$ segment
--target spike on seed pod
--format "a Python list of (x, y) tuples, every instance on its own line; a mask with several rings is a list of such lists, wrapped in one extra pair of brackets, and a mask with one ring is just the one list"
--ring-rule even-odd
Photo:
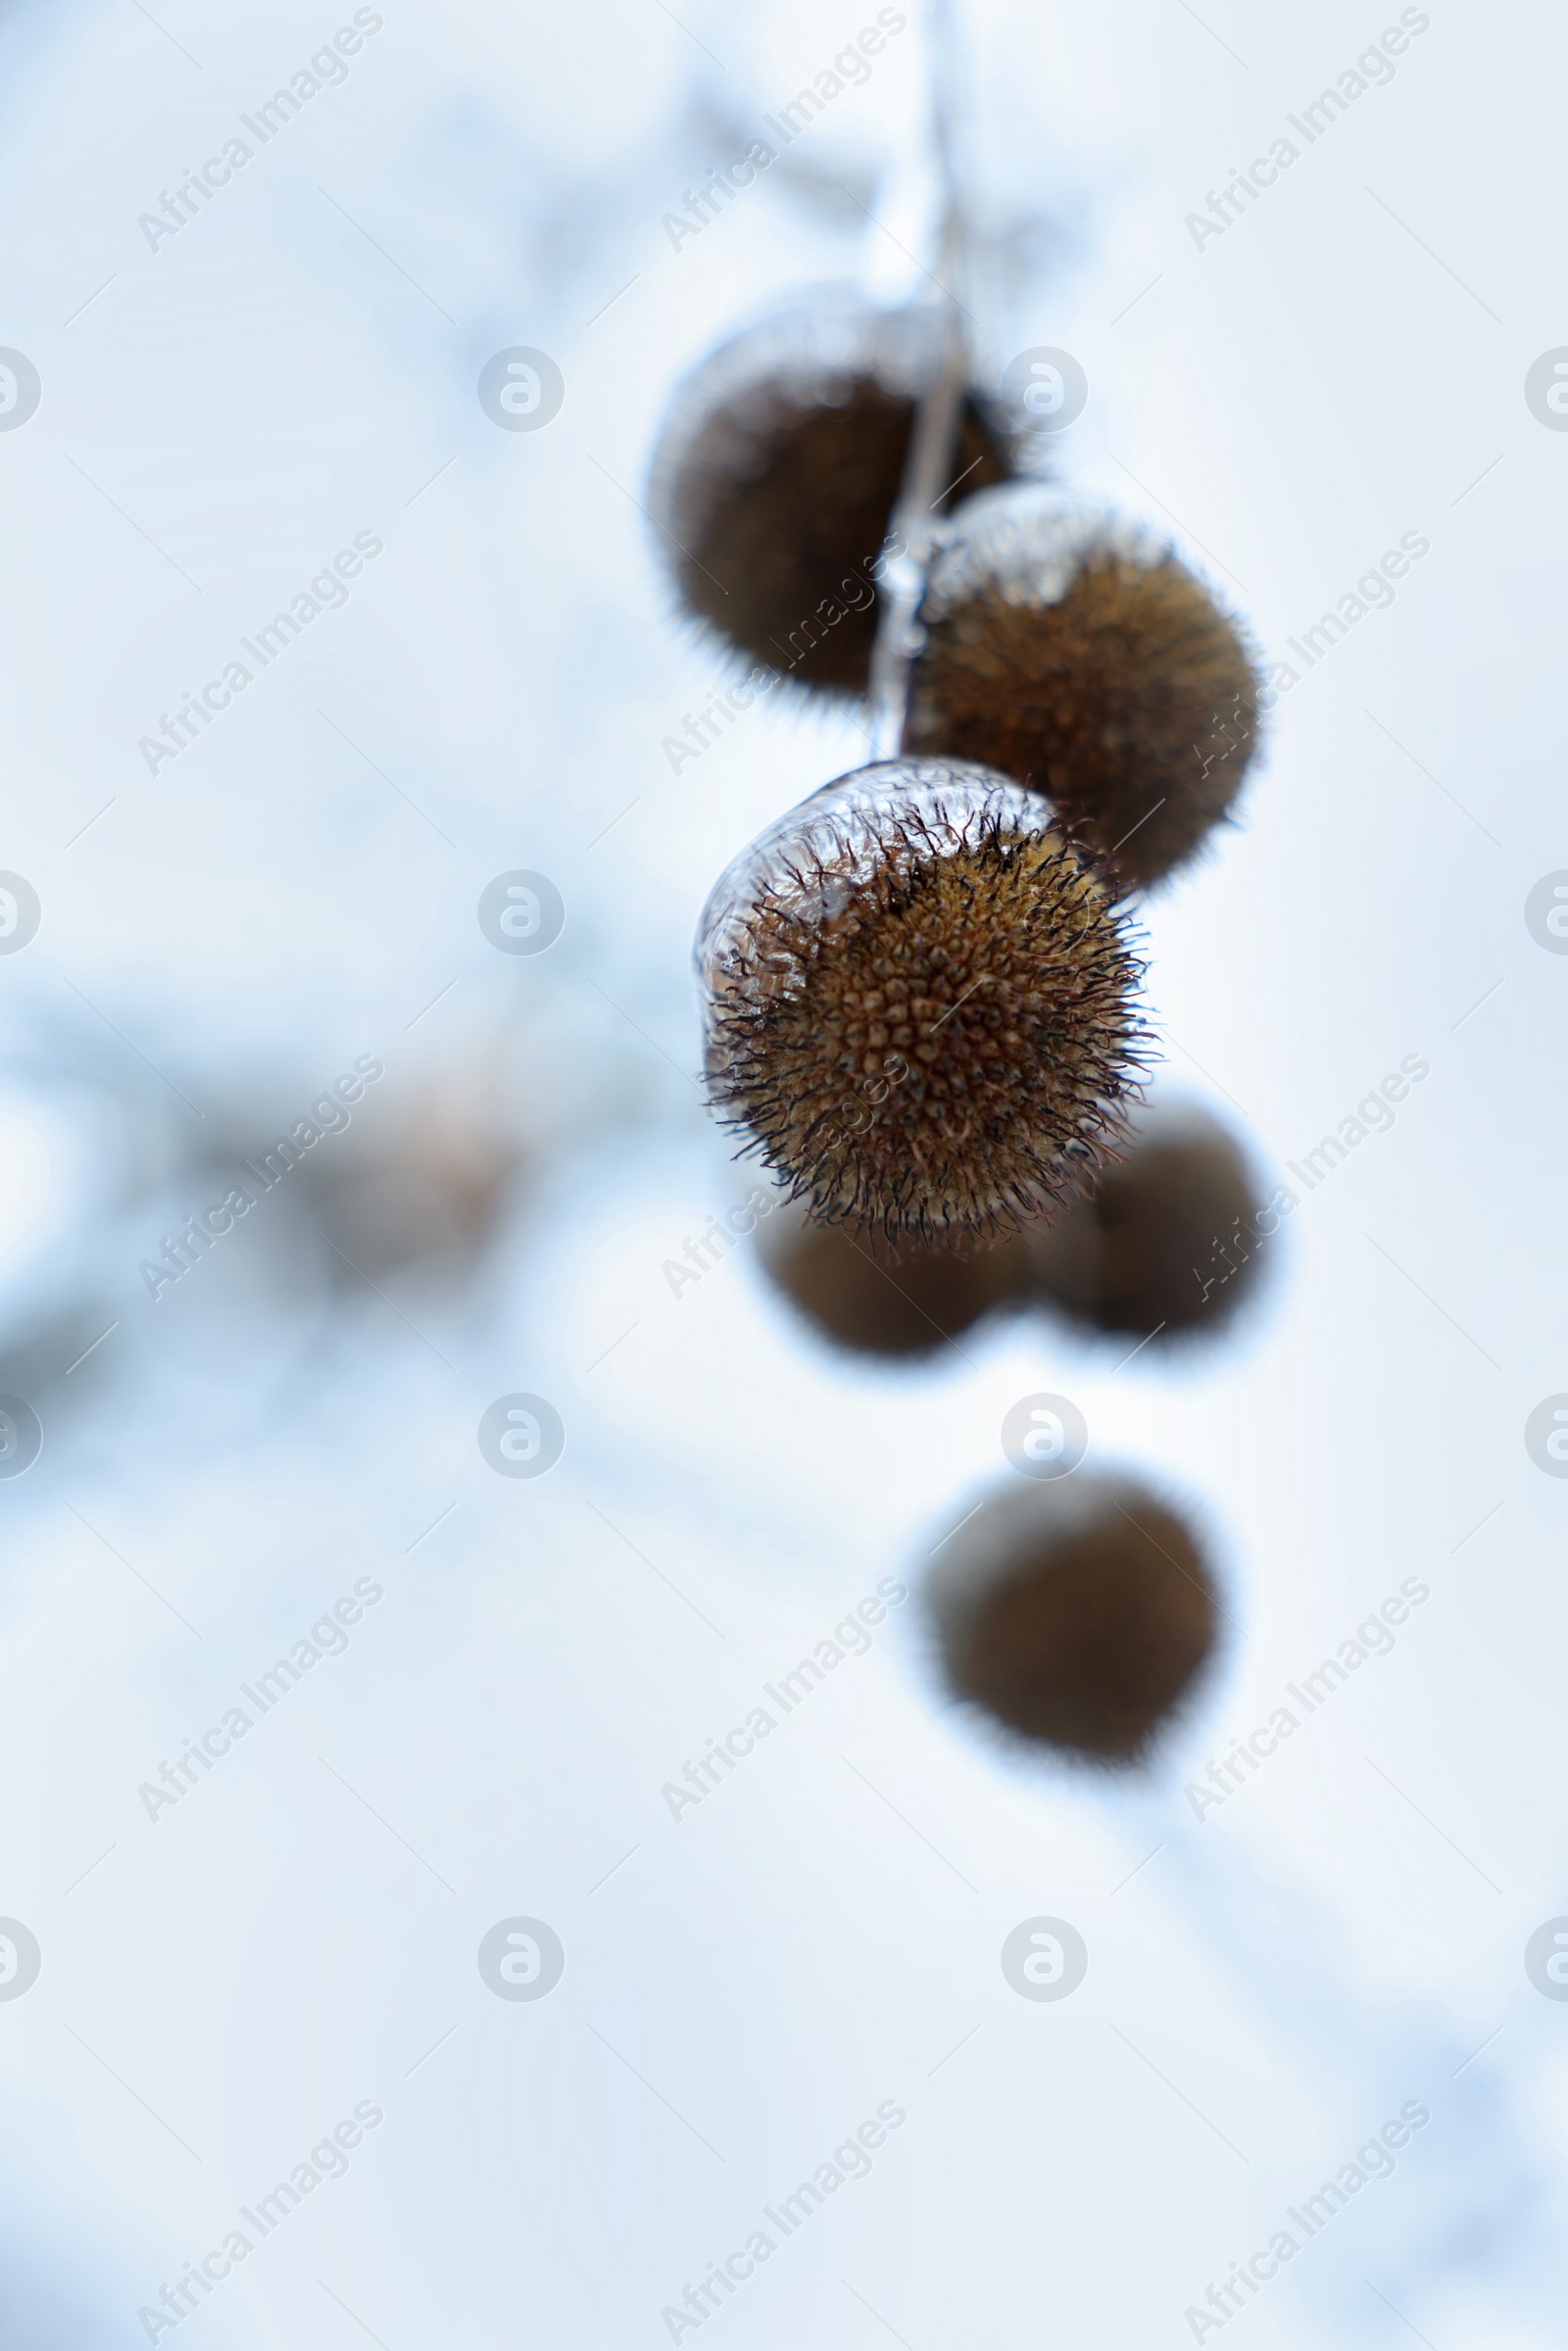
[(1042, 799), (975, 764), (898, 760), (864, 767), (828, 785), (770, 828), (721, 877), (701, 919), (696, 951), (710, 1101), (815, 1220), (953, 1246), (1006, 1234), (1083, 1192), (1115, 1147), (1142, 1083), (1145, 1034), (1133, 1001), (1142, 970), (1113, 879)]
[(1256, 1287), (1262, 1256), (1257, 1187), (1240, 1145), (1220, 1122), (1194, 1104), (1142, 1105), (1132, 1124), (1122, 1157), (1102, 1172), (1093, 1193), (1052, 1228), (1032, 1227), (1018, 1247), (1019, 1291), (1100, 1331), (1166, 1341), (1180, 1334), (1220, 1330)]
[(906, 749), (915, 754), (977, 759), (1050, 795), (1139, 886), (1155, 882), (1190, 857), (1235, 803), (1259, 734), (1258, 681), (1243, 638), (1204, 586), (1154, 531), (1034, 484), (987, 491), (961, 508), (932, 568), (920, 614), (926, 637), (914, 666)]
[(815, 1330), (839, 1347), (891, 1358), (924, 1356), (939, 1351), (996, 1306), (1009, 1301), (1017, 1283), (1009, 1260), (1015, 1242), (964, 1249), (904, 1241), (895, 1249), (874, 1234), (810, 1223), (798, 1209), (779, 1211), (769, 1221), (761, 1247), (764, 1266), (778, 1288)]
[[(683, 605), (741, 653), (809, 687), (850, 694), (865, 693), (880, 601), (876, 587), (891, 514), (900, 491), (917, 401), (939, 373), (943, 351), (940, 317), (934, 307), (887, 313), (828, 304), (773, 318), (723, 344), (677, 389), (656, 452), (648, 501)], [(1016, 468), (1013, 420), (1001, 405), (974, 393), (964, 408), (952, 473), (967, 492), (1005, 480)]]
[(1160, 1727), (1192, 1692), (1215, 1645), (1216, 1599), (1201, 1552), (1188, 1524), (1146, 1487), (1130, 1478), (1080, 1473), (1070, 1479), (998, 1493), (963, 1528), (925, 1586), (945, 1678), (954, 1696), (975, 1706), (1006, 1732), (1102, 1763), (1134, 1763), (1146, 1754)]

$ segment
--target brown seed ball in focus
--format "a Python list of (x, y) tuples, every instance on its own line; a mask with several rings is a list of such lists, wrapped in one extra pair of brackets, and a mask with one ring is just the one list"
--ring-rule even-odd
[(1144, 1105), (1135, 1116), (1121, 1156), (1101, 1173), (1092, 1196), (1080, 1201), (1054, 1226), (1030, 1228), (1018, 1257), (1021, 1295), (1043, 1300), (1101, 1332), (1166, 1337), (1222, 1327), (1256, 1286), (1264, 1244), (1256, 1228), (1261, 1207), (1247, 1157), (1227, 1128), (1196, 1104)]
[(1237, 798), (1258, 738), (1258, 682), (1238, 630), (1200, 581), (1154, 532), (1044, 488), (1021, 485), (989, 492), (963, 507), (932, 570), (920, 616), (927, 636), (913, 672), (906, 751), (981, 760), (1045, 792), (1140, 886), (1154, 882), (1190, 857)]
[(818, 1221), (950, 1245), (1006, 1234), (1087, 1188), (1141, 1089), (1143, 1033), (1134, 1000), (1142, 971), (1114, 887), (1040, 798), (980, 767), (906, 760), (878, 763), (836, 780), (770, 827), (719, 879), (701, 921), (696, 951), (710, 1101)]
[(809, 1223), (796, 1207), (777, 1210), (766, 1227), (761, 1255), (768, 1274), (801, 1313), (827, 1339), (854, 1350), (892, 1357), (920, 1356), (939, 1351), (995, 1307), (1008, 1301), (1017, 1285), (1010, 1259), (1013, 1244), (958, 1249), (905, 1241), (894, 1249), (874, 1233)]
[[(745, 655), (812, 687), (853, 694), (865, 692), (879, 607), (875, 572), (902, 481), (917, 399), (938, 373), (942, 346), (935, 309), (884, 313), (827, 307), (777, 318), (727, 342), (678, 387), (656, 453), (648, 500), (683, 604)], [(972, 394), (964, 410), (951, 474), (968, 491), (1006, 480), (1014, 469), (1003, 410)]]
[(1081, 1473), (1059, 1481), (1000, 1491), (961, 1528), (926, 1588), (950, 1690), (1020, 1737), (1106, 1761), (1135, 1761), (1192, 1687), (1214, 1647), (1216, 1600), (1202, 1555), (1188, 1525), (1147, 1488), (1131, 1479)]

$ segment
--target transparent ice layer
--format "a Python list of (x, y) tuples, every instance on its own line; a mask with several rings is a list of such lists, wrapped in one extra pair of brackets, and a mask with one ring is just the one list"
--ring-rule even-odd
[[(670, 537), (684, 546), (707, 503), (755, 469), (759, 451), (776, 434), (782, 411), (843, 405), (857, 380), (873, 379), (888, 393), (915, 400), (932, 384), (941, 367), (945, 347), (943, 314), (935, 302), (878, 311), (847, 289), (829, 288), (810, 304), (771, 314), (721, 344), (676, 386), (659, 437), (650, 475), (648, 504), (667, 557)], [(1013, 464), (1027, 467), (1032, 439), (1023, 410), (992, 393), (985, 402), (993, 430), (1011, 447)]]
[(935, 557), (920, 612), (922, 621), (939, 621), (982, 592), (999, 592), (1005, 603), (1038, 609), (1061, 601), (1089, 558), (1099, 556), (1149, 571), (1173, 559), (1172, 543), (1152, 526), (1101, 504), (1033, 483), (1008, 483), (979, 492), (964, 504)]
[[(1045, 836), (1057, 820), (1048, 800), (974, 762), (903, 759), (873, 763), (836, 778), (780, 817), (731, 861), (713, 888), (701, 916), (693, 952), (707, 1041), (716, 1004), (739, 983), (764, 995), (769, 987), (769, 957), (758, 946), (756, 917), (759, 909), (784, 907), (809, 920), (832, 923), (884, 854), (890, 827), (919, 828), (937, 856), (977, 837), (980, 820), (1002, 818), (1016, 833)], [(773, 956), (780, 983), (794, 966), (792, 957)]]

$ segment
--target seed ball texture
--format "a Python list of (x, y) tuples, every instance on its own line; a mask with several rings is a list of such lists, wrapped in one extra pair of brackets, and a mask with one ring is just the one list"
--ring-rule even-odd
[(712, 1105), (817, 1221), (949, 1245), (1003, 1235), (1085, 1190), (1120, 1134), (1141, 1083), (1143, 1033), (1133, 999), (1142, 972), (1113, 883), (1043, 801), (988, 770), (960, 763), (885, 761), (839, 778), (777, 822), (719, 880), (702, 919), (695, 951)]
[(888, 1357), (922, 1357), (939, 1351), (992, 1309), (1009, 1300), (1017, 1282), (1009, 1259), (1018, 1243), (958, 1249), (905, 1240), (894, 1248), (875, 1233), (810, 1223), (797, 1207), (779, 1211), (767, 1225), (761, 1259), (774, 1284), (816, 1331), (842, 1348)]
[(1191, 856), (1236, 801), (1259, 735), (1258, 680), (1241, 635), (1207, 590), (1157, 533), (1038, 484), (987, 490), (961, 508), (933, 565), (920, 614), (926, 637), (913, 671), (906, 751), (981, 760), (1049, 795), (1138, 886), (1157, 881)]
[[(866, 690), (879, 606), (876, 569), (901, 485), (918, 398), (939, 372), (943, 346), (935, 309), (883, 312), (826, 304), (771, 319), (724, 344), (677, 389), (656, 452), (648, 501), (684, 609), (721, 634), (735, 651), (809, 687), (858, 696)], [(1016, 468), (1018, 436), (1009, 411), (974, 392), (964, 406), (952, 474), (966, 492), (1006, 480)]]
[(1188, 1524), (1149, 1489), (1131, 1478), (1079, 1473), (1068, 1480), (1001, 1490), (961, 1530), (925, 1589), (952, 1695), (977, 1706), (991, 1722), (1023, 1739), (1103, 1762), (1134, 1762), (1147, 1752), (1158, 1730), (1193, 1690), (1215, 1645), (1216, 1600), (1201, 1551)]
[(1021, 1244), (1018, 1260), (1021, 1292), (1095, 1330), (1167, 1341), (1182, 1334), (1221, 1330), (1256, 1286), (1265, 1251), (1257, 1230), (1259, 1192), (1245, 1152), (1229, 1130), (1197, 1104), (1145, 1104), (1136, 1113), (1122, 1157), (1102, 1171), (1094, 1191), (1053, 1227), (1032, 1227)]

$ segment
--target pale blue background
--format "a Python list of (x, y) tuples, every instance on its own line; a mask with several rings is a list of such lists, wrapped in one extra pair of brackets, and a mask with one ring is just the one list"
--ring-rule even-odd
[[(815, 280), (907, 293), (929, 215), (917, 24), (703, 236), (673, 251), (660, 219), (873, 17), (852, 4), (385, 5), (383, 30), (198, 219), (151, 252), (136, 219), (349, 18), (312, 5), (56, 0), (0, 22), (1, 340), (33, 358), (44, 402), (0, 447), (3, 853), (44, 902), (37, 940), (1, 966), (4, 1376), (44, 1417), (43, 1459), (0, 1496), (0, 1907), (38, 1935), (45, 1973), (1, 2018), (7, 2343), (82, 2351), (145, 2341), (135, 2311), (365, 2098), (386, 2124), (178, 2332), (180, 2346), (661, 2345), (661, 2310), (886, 2099), (908, 2124), (703, 2331), (705, 2347), (1190, 2343), (1184, 2310), (1408, 2099), (1432, 2125), (1235, 2324), (1255, 2351), (1426, 2338), (1439, 2351), (1547, 2351), (1560, 2327), (1568, 2016), (1525, 1981), (1526, 1936), (1568, 1904), (1561, 1770), (1564, 1486), (1530, 1465), (1522, 1424), (1568, 1377), (1560, 1243), (1564, 962), (1527, 936), (1524, 896), (1568, 857), (1561, 762), (1565, 438), (1527, 412), (1525, 369), (1568, 335), (1559, 225), (1563, 43), (1544, 8), (1452, 9), (1229, 233), (1197, 251), (1183, 218), (1396, 19), (1338, 0), (1304, 14), (1227, 0), (973, 7), (972, 190), (993, 257), (976, 302), (989, 365), (1042, 341), (1077, 354), (1093, 391), (1061, 456), (1073, 479), (1171, 527), (1273, 653), (1412, 529), (1432, 553), (1285, 701), (1238, 830), (1150, 910), (1151, 1004), (1176, 1085), (1244, 1126), (1267, 1165), (1298, 1157), (1409, 1053), (1432, 1074), (1290, 1222), (1277, 1283), (1227, 1353), (1174, 1370), (1037, 1325), (991, 1328), (923, 1372), (865, 1372), (787, 1323), (749, 1252), (671, 1299), (660, 1264), (749, 1185), (700, 1106), (687, 943), (712, 875), (765, 820), (863, 754), (856, 720), (766, 701), (677, 779), (660, 746), (725, 674), (676, 624), (637, 499), (669, 386), (734, 321)], [(1097, 1451), (1190, 1498), (1222, 1566), (1243, 1638), (1155, 1774), (1131, 1788), (1012, 1763), (941, 1708), (914, 1601), (701, 1807), (673, 1823), (660, 1788), (884, 1576), (906, 1576), (995, 1477), (1006, 1406), (1042, 1387), (1079, 1400)], [(361, 1052), (385, 1061), (354, 1145), (460, 1083), (470, 1130), (528, 1152), (488, 1255), (466, 1283), (335, 1287), (304, 1200), (280, 1195), (154, 1307), (135, 1263)], [(335, 1657), (156, 1825), (135, 1788), (363, 1575), (387, 1594)], [(1432, 1599), (1245, 1791), (1198, 1824), (1181, 1788), (1411, 1574)], [(149, 778), (136, 739), (362, 529), (386, 551), (198, 744)], [(495, 1478), (473, 1438), (483, 1407), (518, 1388), (555, 1399), (568, 1449), (539, 1484)], [(484, 883), (514, 865), (550, 873), (569, 912), (548, 956), (503, 959), (474, 919)], [(473, 1962), (484, 1930), (515, 1912), (553, 1923), (567, 1974), (539, 2005), (492, 1999)], [(1072, 1920), (1092, 1959), (1069, 2002), (1023, 2003), (1000, 1974), (1003, 1937), (1039, 1912)], [(500, 433), (474, 397), (482, 364), (513, 343), (554, 354), (567, 398), (546, 431)]]

